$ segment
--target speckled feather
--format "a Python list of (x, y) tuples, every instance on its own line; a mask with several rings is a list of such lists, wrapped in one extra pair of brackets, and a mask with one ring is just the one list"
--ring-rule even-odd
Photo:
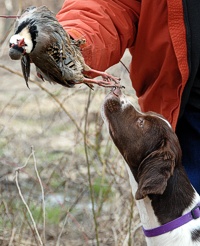
[(20, 26), (24, 26), (24, 23), (28, 23), (29, 28), (35, 28), (36, 35), (34, 40), (35, 44), (34, 48), (29, 54), (25, 54), (22, 58), (22, 69), (26, 82), (30, 74), (30, 61), (34, 63), (36, 67), (39, 77), (50, 82), (55, 82), (67, 87), (73, 87), (76, 82), (82, 82), (85, 78), (82, 72), (84, 70), (86, 71), (90, 69), (85, 63), (79, 48), (80, 44), (84, 43), (84, 40), (80, 40), (76, 41), (70, 38), (70, 37), (59, 23), (55, 17), (54, 13), (49, 10), (46, 6), (36, 7), (30, 7), (24, 11), (22, 15), (19, 19), (16, 27), (15, 34), (19, 31)]

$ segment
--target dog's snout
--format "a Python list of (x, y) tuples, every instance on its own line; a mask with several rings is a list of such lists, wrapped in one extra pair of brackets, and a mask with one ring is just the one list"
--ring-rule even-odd
[(122, 95), (121, 89), (119, 87), (115, 87), (116, 88), (113, 88), (112, 92), (115, 96), (119, 96), (118, 97)]

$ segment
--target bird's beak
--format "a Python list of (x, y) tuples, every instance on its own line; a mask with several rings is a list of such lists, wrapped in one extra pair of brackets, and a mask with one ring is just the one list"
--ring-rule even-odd
[(26, 45), (25, 44), (24, 39), (20, 39), (22, 40), (18, 40), (17, 43), (18, 47), (22, 47)]

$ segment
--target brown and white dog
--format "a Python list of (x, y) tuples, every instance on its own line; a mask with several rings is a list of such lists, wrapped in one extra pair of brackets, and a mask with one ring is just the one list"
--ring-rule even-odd
[[(159, 228), (169, 223), (174, 222), (177, 218), (191, 216), (191, 210), (196, 209), (196, 205), (200, 203), (200, 197), (191, 184), (187, 176), (181, 163), (181, 149), (176, 135), (168, 122), (162, 116), (152, 112), (143, 113), (137, 110), (127, 99), (121, 92), (120, 88), (115, 88), (106, 98), (103, 105), (102, 116), (107, 124), (112, 139), (127, 163), (127, 168), (134, 198), (135, 197), (137, 206), (139, 211), (142, 224), (145, 230), (150, 230), (155, 228)], [(197, 210), (198, 216), (181, 226), (168, 232), (154, 236), (146, 237), (147, 245), (156, 246), (189, 246), (200, 245), (200, 216), (200, 210), (198, 206)]]

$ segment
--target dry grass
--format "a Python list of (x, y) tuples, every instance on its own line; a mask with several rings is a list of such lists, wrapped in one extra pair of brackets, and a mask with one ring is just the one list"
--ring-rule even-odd
[[(9, 34), (7, 38), (2, 38), (0, 70), (1, 76), (0, 99), (0, 189), (1, 193), (0, 202), (0, 246), (39, 245), (57, 246), (108, 245), (118, 246), (135, 245), (145, 245), (141, 231), (139, 216), (132, 196), (124, 161), (111, 140), (101, 118), (101, 106), (105, 96), (110, 90), (96, 87), (94, 91), (90, 92), (87, 86), (78, 86), (74, 89), (67, 89), (57, 85), (51, 85), (47, 83), (41, 83), (35, 78), (33, 67), (31, 77), (36, 83), (30, 82), (30, 90), (27, 89), (24, 80), (19, 76), (20, 70), (20, 62), (12, 61), (8, 58), (8, 42)], [(125, 92), (133, 103), (136, 103), (134, 93), (126, 70), (120, 63), (109, 70), (115, 75), (122, 77), (123, 83), (126, 87)], [(33, 222), (20, 195), (20, 191), (33, 217)], [(45, 4), (50, 8), (55, 1), (37, 1)], [(124, 63), (129, 64), (130, 58), (127, 53), (123, 59)], [(17, 174), (18, 189), (16, 183), (16, 168), (24, 166)], [(44, 190), (44, 197), (41, 188), (40, 179)], [(56, 1), (58, 8), (62, 1)], [(45, 220), (44, 217), (44, 206), (43, 197), (45, 202)], [(4, 1), (0, 0), (2, 6)], [(26, 1), (31, 3), (36, 1)]]

